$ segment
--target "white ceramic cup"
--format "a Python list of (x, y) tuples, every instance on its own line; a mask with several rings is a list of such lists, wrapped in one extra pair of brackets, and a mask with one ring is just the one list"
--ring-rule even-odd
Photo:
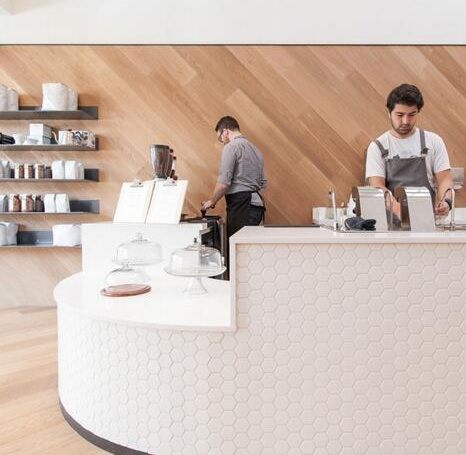
[(25, 141), (24, 144), (29, 145), (33, 145), (38, 144), (39, 141), (33, 137), (27, 136)]
[(27, 136), (23, 134), (14, 134), (12, 135), (15, 141), (15, 144), (20, 145), (25, 143)]

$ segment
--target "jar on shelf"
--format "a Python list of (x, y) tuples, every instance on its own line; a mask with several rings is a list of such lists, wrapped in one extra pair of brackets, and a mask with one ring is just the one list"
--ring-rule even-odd
[(34, 168), (34, 178), (37, 179), (41, 179), (45, 178), (45, 165), (41, 163), (35, 163)]
[(20, 199), (19, 194), (10, 194), (8, 200), (8, 211), (11, 212), (20, 212), (21, 208), (21, 203)]
[(34, 202), (31, 194), (21, 194), (20, 200), (21, 202), (21, 212), (33, 212), (34, 210)]
[(42, 199), (41, 195), (37, 194), (33, 194), (32, 197), (34, 204), (34, 212), (44, 212), (44, 203)]
[(17, 179), (23, 179), (24, 177), (24, 165), (21, 163), (14, 163), (14, 178)]
[(31, 163), (25, 163), (24, 166), (24, 178), (27, 179), (33, 179), (34, 177), (34, 165)]

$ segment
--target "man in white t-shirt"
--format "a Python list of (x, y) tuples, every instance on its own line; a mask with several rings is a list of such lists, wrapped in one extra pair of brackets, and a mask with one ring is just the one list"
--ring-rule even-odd
[[(369, 181), (369, 185), (388, 189), (393, 193), (395, 188), (399, 186), (426, 186), (431, 193), (436, 215), (446, 216), (451, 208), (451, 198), (445, 197), (445, 192), (453, 186), (448, 154), (443, 139), (435, 133), (421, 130), (415, 127), (417, 118), (424, 104), (422, 94), (415, 85), (403, 84), (392, 90), (388, 96), (386, 105), (392, 129), (386, 132), (370, 143), (367, 151), (366, 168), (366, 177)], [(400, 204), (394, 199), (393, 213), (400, 218)]]

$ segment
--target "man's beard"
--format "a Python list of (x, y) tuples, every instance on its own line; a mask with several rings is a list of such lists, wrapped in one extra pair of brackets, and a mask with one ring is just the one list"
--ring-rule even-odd
[(400, 125), (399, 127), (395, 127), (392, 121), (392, 126), (393, 130), (399, 134), (399, 135), (404, 136), (409, 135), (413, 130), (415, 126), (405, 125)]

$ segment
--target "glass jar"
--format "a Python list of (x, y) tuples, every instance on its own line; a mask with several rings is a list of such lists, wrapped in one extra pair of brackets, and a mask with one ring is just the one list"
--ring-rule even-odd
[(17, 179), (23, 179), (24, 177), (24, 165), (21, 163), (14, 163), (14, 178)]
[(24, 166), (24, 178), (27, 179), (33, 179), (34, 177), (34, 165), (30, 163), (25, 163)]
[(21, 212), (33, 212), (34, 210), (34, 202), (31, 194), (21, 194), (20, 198), (21, 204)]
[(9, 195), (8, 204), (8, 211), (11, 212), (20, 212), (21, 210), (21, 203), (20, 199), (19, 194), (11, 194)]
[(33, 194), (32, 197), (34, 204), (34, 212), (44, 212), (44, 203), (42, 199), (41, 195), (39, 195)]
[(41, 179), (45, 178), (45, 168), (44, 164), (40, 163), (36, 163), (34, 166), (34, 178), (37, 179)]

